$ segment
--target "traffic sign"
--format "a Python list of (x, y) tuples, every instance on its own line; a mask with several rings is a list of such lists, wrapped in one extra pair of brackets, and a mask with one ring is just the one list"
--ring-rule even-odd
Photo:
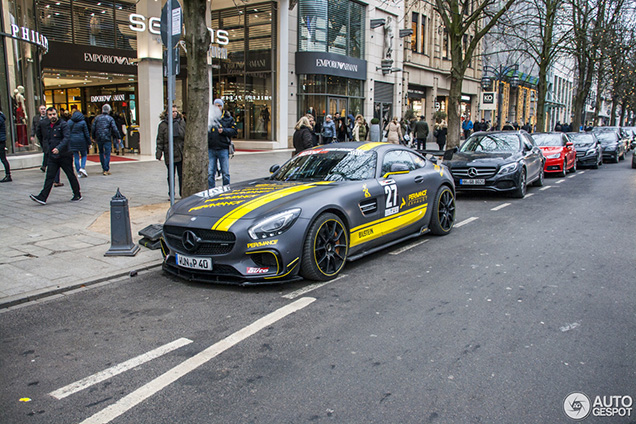
[[(182, 32), (182, 9), (178, 0), (168, 0), (162, 9), (160, 24), (161, 39), (164, 45), (168, 48), (174, 48), (180, 39)], [(171, 5), (171, 15), (169, 20), (168, 18), (168, 9)]]

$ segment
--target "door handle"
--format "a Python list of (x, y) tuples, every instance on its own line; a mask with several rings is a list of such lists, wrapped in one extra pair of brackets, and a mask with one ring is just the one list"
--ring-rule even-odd
[(423, 182), (424, 181), (424, 177), (422, 176), (416, 176), (414, 179), (415, 183), (419, 183), (418, 184)]

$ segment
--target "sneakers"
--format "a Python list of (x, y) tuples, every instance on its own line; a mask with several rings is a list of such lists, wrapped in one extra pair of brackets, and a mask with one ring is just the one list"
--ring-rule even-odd
[(85, 169), (83, 168), (82, 167), (79, 171), (79, 174), (83, 177), (88, 177), (88, 175)]
[(58, 182), (56, 182), (52, 185), (55, 187), (60, 187), (64, 186), (64, 183)]
[(104, 171), (103, 174), (104, 176), (111, 175), (111, 172), (109, 171)]
[(9, 182), (13, 181), (12, 180), (11, 176), (9, 175), (7, 175), (3, 178), (5, 179), (0, 180), (0, 183)]
[(80, 201), (84, 198), (80, 195), (74, 195), (74, 196), (71, 200), (71, 202), (75, 202)]
[(46, 201), (41, 199), (38, 197), (32, 194), (30, 194), (29, 197), (34, 201), (42, 205), (46, 205)]

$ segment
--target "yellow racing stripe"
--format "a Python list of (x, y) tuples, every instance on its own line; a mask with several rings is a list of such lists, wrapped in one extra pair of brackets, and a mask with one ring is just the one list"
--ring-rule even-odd
[(357, 150), (371, 150), (376, 147), (387, 144), (388, 143), (380, 142), (368, 142), (364, 144), (357, 148)]
[(350, 247), (354, 247), (358, 245), (378, 238), (406, 227), (421, 219), (425, 214), (427, 210), (428, 204), (424, 204), (415, 208), (359, 226), (350, 230)]

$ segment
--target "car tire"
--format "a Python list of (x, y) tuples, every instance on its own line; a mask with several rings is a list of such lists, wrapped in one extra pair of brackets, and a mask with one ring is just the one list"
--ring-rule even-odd
[(317, 218), (311, 225), (303, 246), (300, 274), (305, 278), (311, 280), (326, 281), (335, 278), (343, 268), (347, 259), (349, 244), (349, 237), (347, 228), (341, 219), (333, 213), (324, 213)]
[(631, 169), (636, 169), (636, 150), (633, 154), (631, 167), (633, 168)]
[(540, 171), (539, 177), (534, 181), (533, 185), (539, 187), (540, 187), (544, 186), (545, 170), (543, 166)]
[(577, 165), (576, 160), (575, 160), (572, 166), (569, 171), (571, 173), (575, 173), (577, 170)]
[(624, 160), (625, 158), (625, 153), (622, 154), (624, 155), (619, 156), (619, 160)]
[(615, 163), (619, 163), (620, 159), (618, 153), (617, 154), (615, 157), (613, 162)]
[(526, 168), (522, 168), (517, 188), (512, 192), (512, 197), (517, 198), (524, 198), (527, 190)]
[(432, 234), (442, 236), (448, 234), (452, 230), (455, 220), (455, 198), (451, 189), (447, 186), (441, 186), (436, 196), (429, 227)]
[(567, 173), (567, 159), (564, 159), (562, 170), (558, 175), (562, 177), (565, 177)]
[(592, 165), (591, 166), (592, 169), (599, 169), (599, 167), (602, 162), (601, 159), (600, 161), (598, 156), (594, 164)]

